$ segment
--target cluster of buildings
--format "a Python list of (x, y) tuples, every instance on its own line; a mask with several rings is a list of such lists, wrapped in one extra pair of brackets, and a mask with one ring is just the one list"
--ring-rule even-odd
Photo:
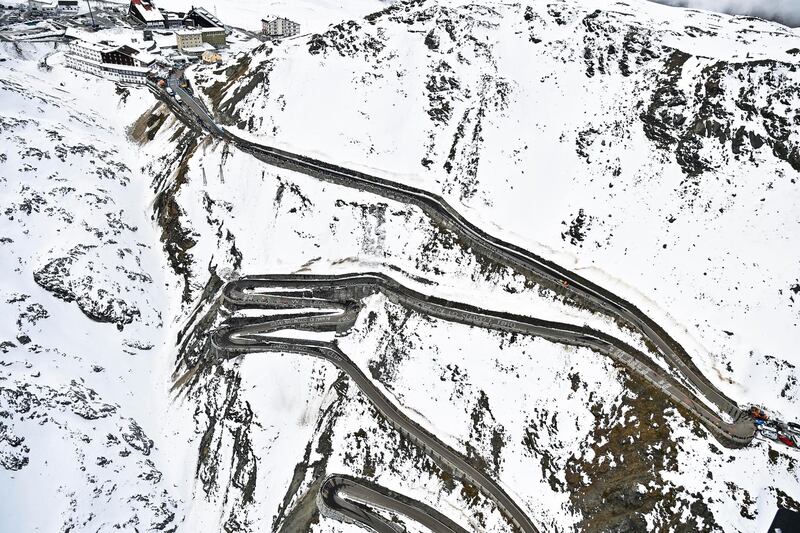
[[(153, 34), (159, 30), (175, 29), (175, 44), (171, 46), (182, 56), (200, 57), (208, 61), (218, 61), (220, 57), (216, 50), (227, 45), (227, 33), (221, 21), (202, 7), (194, 7), (187, 13), (162, 12), (151, 0), (130, 0), (128, 11), (129, 18), (143, 27), (143, 41), (154, 41)], [(125, 45), (114, 45), (108, 42), (94, 43), (82, 41), (75, 41), (69, 44), (69, 50), (66, 56), (66, 65), (72, 68), (121, 82), (132, 83), (146, 83), (148, 75), (156, 68), (156, 60), (153, 56)], [(61, 2), (73, 0), (57, 0)]]
[(194, 28), (224, 28), (223, 24), (217, 17), (201, 7), (192, 7), (187, 13), (161, 11), (152, 0), (131, 0), (128, 9), (128, 14), (131, 19), (147, 28), (156, 29), (170, 29), (187, 27)]
[[(217, 62), (220, 58), (217, 50), (227, 45), (227, 32), (223, 24), (217, 17), (201, 7), (193, 7), (186, 13), (161, 11), (152, 0), (130, 0), (128, 7), (128, 18), (143, 29), (143, 42), (153, 42), (155, 33), (161, 35), (161, 49), (157, 50), (154, 42), (147, 50), (159, 55), (163, 51), (176, 57), (174, 61), (186, 60), (190, 57), (199, 57), (208, 62)], [(115, 45), (107, 42), (93, 43), (82, 41), (75, 41), (70, 44), (66, 59), (67, 66), (120, 82), (133, 83), (145, 83), (149, 75), (157, 66), (155, 57), (126, 45)], [(283, 17), (274, 17), (269, 19), (262, 19), (262, 34), (269, 38), (276, 39), (294, 36), (300, 33), (300, 24)], [(78, 10), (78, 0), (56, 0), (62, 8)], [(174, 44), (163, 45), (163, 37), (172, 34), (169, 30), (174, 31), (175, 39)]]
[(30, 0), (28, 3), (28, 7), (33, 10), (43, 13), (50, 13), (58, 15), (67, 15), (79, 13), (79, 5), (78, 0), (58, 0), (54, 3), (50, 1), (44, 1)]

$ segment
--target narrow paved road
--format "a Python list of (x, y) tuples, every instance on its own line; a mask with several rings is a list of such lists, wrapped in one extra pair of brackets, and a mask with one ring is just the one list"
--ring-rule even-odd
[(496, 503), (513, 524), (526, 533), (535, 532), (536, 528), (523, 508), (494, 480), (470, 464), (468, 460), (411, 419), (390, 400), (335, 343), (298, 338), (297, 332), (346, 331), (355, 323), (362, 306), (361, 301), (372, 294), (382, 293), (391, 301), (424, 315), (478, 327), (539, 337), (564, 344), (586, 347), (608, 356), (663, 392), (702, 423), (723, 442), (732, 447), (748, 445), (753, 435), (753, 424), (746, 422), (728, 423), (708, 407), (689, 389), (643, 353), (611, 336), (589, 328), (489, 310), (420, 293), (403, 286), (388, 276), (377, 273), (346, 275), (281, 275), (247, 276), (228, 283), (222, 288), (221, 306), (235, 315), (245, 310), (263, 310), (266, 316), (229, 317), (211, 336), (212, 347), (228, 358), (248, 353), (283, 352), (317, 357), (333, 363), (347, 374), (390, 424), (420, 447), (442, 466), (475, 486)]
[[(293, 353), (320, 358), (332, 363), (345, 373), (365, 395), (386, 420), (402, 434), (420, 447), (435, 461), (458, 479), (462, 479), (474, 485), (495, 502), (509, 520), (523, 533), (534, 533), (538, 531), (526, 513), (497, 482), (475, 467), (462, 455), (451, 448), (411, 419), (388, 398), (335, 343), (296, 338), (273, 336), (273, 332), (289, 329), (316, 331), (334, 330), (343, 331), (353, 325), (359, 309), (357, 296), (375, 292), (375, 278), (367, 277), (360, 283), (351, 284), (346, 280), (358, 278), (342, 278), (343, 285), (324, 277), (318, 285), (310, 277), (307, 284), (299, 283), (284, 285), (285, 277), (266, 276), (246, 278), (227, 284), (223, 290), (223, 304), (228, 310), (239, 311), (246, 309), (302, 309), (302, 312), (259, 317), (231, 318), (212, 334), (211, 341), (217, 352), (228, 357), (237, 357), (243, 354), (268, 352)], [(309, 307), (317, 310), (308, 312)]]
[[(647, 355), (606, 334), (586, 328), (481, 309), (417, 293), (378, 273), (347, 277), (267, 276), (245, 278), (228, 284), (223, 291), (224, 304), (232, 310), (244, 308), (316, 308), (316, 312), (302, 312), (274, 317), (232, 318), (211, 336), (214, 347), (230, 356), (255, 352), (291, 352), (328, 359), (350, 376), (388, 421), (445, 467), (477, 487), (492, 500), (518, 529), (526, 533), (538, 531), (529, 517), (499, 484), (469, 464), (466, 459), (414, 422), (388, 400), (369, 378), (333, 343), (278, 337), (267, 334), (284, 329), (343, 330), (351, 326), (360, 308), (354, 303), (370, 293), (383, 292), (390, 300), (431, 316), (481, 327), (532, 335), (571, 345), (584, 346), (607, 355), (665, 393), (707, 427), (725, 446), (740, 447), (751, 443), (755, 431), (751, 419), (701, 373), (683, 347), (637, 307), (579, 275), (511, 243), (495, 238), (464, 218), (442, 198), (430, 192), (249, 141), (217, 125), (201, 103), (171, 80), (170, 85), (185, 103), (180, 106), (151, 86), (154, 93), (165, 101), (180, 119), (196, 129), (200, 128), (271, 165), (306, 174), (322, 180), (366, 191), (420, 208), (428, 217), (450, 230), (475, 251), (546, 286), (562, 288), (578, 303), (587, 304), (638, 330), (664, 358), (680, 379), (661, 368)], [(323, 503), (346, 519), (361, 516), (360, 522), (381, 518), (362, 507), (337, 498), (335, 490)], [(378, 496), (372, 495), (371, 505), (381, 507)], [(362, 491), (363, 498), (369, 500), (370, 491)], [(383, 524), (372, 528), (384, 532)]]
[[(197, 118), (210, 133), (272, 165), (303, 173), (322, 180), (370, 192), (401, 202), (417, 206), (435, 221), (457, 234), (467, 245), (498, 263), (526, 276), (565, 291), (578, 302), (588, 302), (612, 317), (630, 325), (652, 344), (684, 381), (684, 384), (711, 402), (721, 414), (735, 423), (749, 423), (748, 414), (710, 382), (699, 370), (683, 347), (672, 338), (657, 324), (634, 305), (577, 274), (520, 247), (492, 236), (467, 220), (442, 198), (432, 193), (413, 187), (249, 141), (217, 125), (201, 103), (195, 102), (193, 96), (184, 92), (180, 94)], [(185, 110), (177, 109), (178, 116), (185, 120)]]
[(370, 507), (376, 507), (406, 516), (436, 533), (468, 533), (467, 531), (438, 511), (423, 503), (369, 482), (344, 475), (331, 475), (323, 481), (318, 497), (318, 505), (323, 513), (341, 521), (354, 522), (369, 528), (378, 533), (399, 533), (397, 526), (373, 511)]

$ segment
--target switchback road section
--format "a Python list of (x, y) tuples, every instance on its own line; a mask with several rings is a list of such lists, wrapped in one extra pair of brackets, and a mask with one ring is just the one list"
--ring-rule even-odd
[[(405, 516), (426, 527), (431, 531), (437, 533), (468, 533), (466, 530), (436, 510), (423, 503), (370, 482), (345, 475), (331, 475), (322, 482), (317, 498), (317, 504), (322, 514), (344, 522), (355, 523), (371, 529), (377, 533), (398, 533), (397, 527), (369, 507), (376, 507)], [(361, 502), (367, 502), (368, 506)]]
[[(608, 356), (663, 392), (677, 404), (693, 415), (722, 441), (733, 447), (746, 445), (752, 438), (754, 425), (745, 421), (731, 423), (722, 419), (689, 389), (641, 352), (611, 336), (589, 328), (489, 310), (424, 294), (406, 287), (384, 274), (367, 273), (346, 275), (281, 275), (247, 276), (227, 283), (222, 290), (221, 307), (232, 314), (211, 336), (211, 343), (217, 353), (226, 357), (236, 357), (249, 353), (282, 352), (316, 357), (331, 362), (348, 375), (389, 423), (455, 476), (472, 484), (493, 500), (515, 526), (525, 533), (535, 532), (536, 528), (523, 509), (500, 484), (475, 467), (463, 456), (414, 421), (390, 400), (333, 341), (320, 341), (303, 338), (303, 332), (344, 332), (353, 326), (363, 305), (362, 300), (371, 295), (381, 293), (390, 301), (424, 315), (467, 325), (542, 338), (555, 342), (588, 348)], [(353, 519), (360, 511), (351, 508), (348, 513), (337, 515)], [(265, 316), (252, 316), (260, 309)], [(236, 316), (245, 310), (247, 316)]]
[[(571, 271), (522, 248), (492, 236), (466, 219), (438, 195), (413, 187), (257, 143), (247, 140), (216, 124), (203, 105), (187, 92), (181, 90), (181, 96), (208, 132), (230, 143), (271, 165), (302, 173), (326, 181), (376, 194), (400, 202), (417, 206), (433, 220), (456, 234), (470, 247), (494, 261), (532, 279), (537, 279), (561, 288), (577, 301), (587, 301), (605, 313), (639, 331), (664, 358), (688, 388), (709, 401), (718, 411), (720, 419), (726, 419), (737, 427), (753, 427), (748, 413), (744, 411), (705, 377), (682, 346), (648, 316), (631, 303)], [(741, 430), (720, 440), (724, 444), (744, 445)], [(180, 119), (185, 120), (186, 110), (172, 101), (165, 99)]]

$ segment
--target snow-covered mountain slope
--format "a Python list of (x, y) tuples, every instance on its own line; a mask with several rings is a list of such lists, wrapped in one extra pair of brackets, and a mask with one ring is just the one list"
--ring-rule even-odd
[(446, 195), (472, 220), (568, 266), (637, 303), (687, 347), (703, 370), (727, 393), (741, 402), (764, 402), (788, 414), (798, 394), (796, 379), (800, 280), (791, 242), (797, 227), (799, 159), (800, 35), (786, 27), (760, 20), (675, 9), (643, 1), (613, 3), (567, 0), (547, 3), (479, 4), (456, 1), (399, 3), (366, 18), (343, 23), (322, 34), (260, 49), (232, 60), (227, 67), (199, 67), (194, 75), (220, 118), (267, 142), (381, 173)]
[(139, 174), (135, 147), (125, 139), (127, 125), (146, 108), (139, 95), (96, 80), (91, 84), (60, 67), (49, 69), (40, 61), (53, 51), (52, 45), (3, 45), (0, 67), (0, 126), (4, 140), (0, 155), (0, 239), (2, 274), (0, 281), (0, 305), (4, 319), (0, 324), (0, 467), (0, 531), (48, 531), (175, 530), (182, 520), (181, 494), (171, 480), (170, 456), (164, 456), (164, 425), (168, 402), (164, 334), (170, 299), (165, 291), (165, 264), (148, 211), (150, 183)]
[[(315, 498), (323, 478), (334, 473), (362, 477), (431, 505), (470, 531), (499, 533), (514, 530), (492, 501), (435, 464), (421, 447), (397, 432), (350, 380), (328, 362), (298, 355), (266, 353), (227, 359), (208, 337), (222, 319), (218, 296), (224, 280), (240, 274), (382, 272), (419, 291), (499, 310), (594, 327), (647, 351), (640, 336), (481, 255), (413, 206), (267, 165), (243, 151), (184, 124), (144, 89), (123, 88), (65, 68), (58, 49), (6, 47), (0, 84), (4, 144), (0, 167), (2, 299), (7, 318), (0, 339), (0, 487), (0, 529), (357, 533), (361, 528), (320, 515)], [(798, 35), (775, 24), (678, 10), (643, 2), (557, 1), (514, 4), (414, 0), (309, 36), (260, 46), (221, 65), (191, 68), (195, 89), (227, 125), (255, 138), (434, 190), (483, 228), (572, 268), (638, 304), (684, 344), (707, 375), (742, 403), (757, 400), (790, 415), (796, 398), (798, 261), (790, 246), (797, 231)], [(800, 476), (794, 451), (760, 440), (742, 450), (726, 450), (660, 393), (596, 352), (423, 317), (376, 295), (365, 300), (352, 330), (337, 332), (337, 343), (388, 398), (418, 423), (495, 478), (543, 531), (764, 531), (778, 505), (800, 510)], [(359, 18), (374, 1), (295, 3)], [(254, 15), (263, 8), (244, 1), (229, 9)]]
[(543, 531), (670, 531), (676, 516), (669, 508), (693, 509), (680, 517), (686, 531), (758, 531), (768, 527), (772, 517), (770, 506), (788, 486), (794, 491), (798, 482), (789, 457), (771, 460), (765, 447), (723, 451), (708, 442), (708, 436), (664, 405), (663, 397), (625, 377), (609, 363), (588, 350), (568, 348), (539, 339), (528, 339), (427, 319), (375, 297), (355, 329), (339, 343), (408, 410), (415, 412), (425, 425), (499, 477), (530, 510)]
[[(465, 526), (481, 531), (506, 531), (508, 527), (485, 503), (464, 505), (450, 483), (427, 464), (422, 472), (404, 462), (410, 457), (421, 461), (421, 450), (401, 440), (330, 365), (296, 356), (252, 355), (222, 364), (217, 353), (203, 349), (203, 333), (214, 328), (214, 296), (227, 273), (330, 272), (381, 270), (421, 290), (488, 306), (584, 323), (624, 336), (618, 327), (581, 310), (565, 306), (558, 298), (481, 259), (412, 207), (275, 168), (170, 121), (159, 106), (141, 120), (152, 125), (146, 149), (155, 151), (147, 171), (161, 178), (156, 206), (174, 244), (174, 265), (185, 265), (188, 309), (196, 332), (183, 349), (178, 374), (188, 402), (197, 402), (197, 431), (203, 435), (195, 501), (205, 501), (186, 520), (194, 528), (213, 528), (219, 523), (238, 531), (340, 531), (344, 526), (316, 516), (312, 500), (320, 479), (331, 472), (363, 476), (435, 506)], [(635, 383), (598, 356), (544, 343), (513, 340), (406, 315), (399, 309), (382, 310), (379, 300), (362, 312), (360, 327), (339, 342), (364, 369), (419, 420), (455, 447), (493, 467), (506, 487), (526, 502), (543, 530), (642, 528), (649, 524), (663, 532), (676, 520), (675, 507), (695, 509), (695, 516), (682, 519), (695, 530), (745, 531), (769, 523), (775, 503), (800, 496), (791, 457), (763, 445), (733, 454), (721, 451), (701, 429), (676, 414), (663, 397)]]

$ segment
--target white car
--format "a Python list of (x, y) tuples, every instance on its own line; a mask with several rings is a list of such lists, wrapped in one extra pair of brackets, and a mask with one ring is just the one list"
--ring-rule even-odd
[(765, 426), (761, 426), (760, 431), (761, 435), (766, 438), (772, 440), (777, 440), (778, 436), (777, 431), (772, 428)]
[(181, 96), (176, 94), (175, 97), (174, 96), (176, 102), (181, 103), (182, 101)]

